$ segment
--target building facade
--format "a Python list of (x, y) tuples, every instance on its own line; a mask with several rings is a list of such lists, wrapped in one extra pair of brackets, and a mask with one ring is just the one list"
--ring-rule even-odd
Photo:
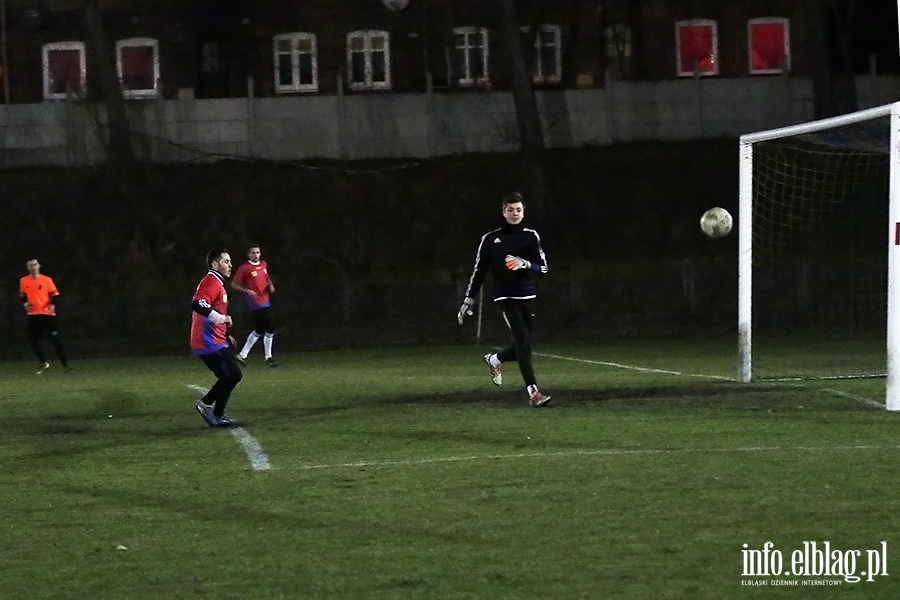
[[(312, 0), (202, 0), (192, 3), (166, 0), (96, 0), (103, 22), (102, 31), (90, 30), (82, 3), (71, 0), (5, 0), (2, 63), (3, 100), (7, 103), (32, 103), (70, 99), (99, 100), (101, 61), (93, 47), (103, 43), (114, 50), (111, 59), (126, 99), (227, 98), (309, 95), (445, 92), (479, 92), (509, 89), (511, 69), (499, 1), (491, 0)], [(812, 54), (805, 3), (786, 0), (534, 0), (520, 3), (519, 35), (536, 89), (598, 88), (612, 81), (663, 81), (693, 77), (712, 78), (769, 77), (788, 74), (805, 78), (811, 72)]]

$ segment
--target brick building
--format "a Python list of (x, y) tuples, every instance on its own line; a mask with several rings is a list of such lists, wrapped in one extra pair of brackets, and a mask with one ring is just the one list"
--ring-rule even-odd
[[(126, 98), (211, 98), (348, 93), (415, 93), (431, 89), (447, 92), (509, 88), (509, 68), (500, 25), (499, 2), (494, 0), (305, 0), (296, 3), (281, 0), (96, 0), (102, 12), (106, 39), (113, 45), (117, 72)], [(764, 77), (787, 73), (804, 77), (810, 73), (811, 54), (803, 3), (791, 0), (532, 0), (519, 18), (536, 88), (600, 87), (612, 79), (660, 81), (682, 77)], [(30, 103), (76, 97), (97, 98), (98, 70), (80, 2), (73, 0), (5, 0), (6, 16), (2, 61), (4, 97), (10, 103)]]

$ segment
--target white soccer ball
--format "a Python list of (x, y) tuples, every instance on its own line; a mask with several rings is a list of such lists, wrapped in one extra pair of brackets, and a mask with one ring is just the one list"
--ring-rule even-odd
[(704, 234), (711, 238), (720, 238), (725, 236), (732, 230), (733, 224), (733, 220), (731, 215), (726, 209), (719, 207), (715, 207), (709, 209), (702, 214), (700, 221), (700, 227)]

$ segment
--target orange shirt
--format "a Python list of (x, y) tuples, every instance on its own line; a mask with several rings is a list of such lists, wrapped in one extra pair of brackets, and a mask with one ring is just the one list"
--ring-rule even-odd
[(28, 313), (30, 315), (52, 315), (56, 314), (50, 308), (52, 298), (59, 295), (59, 293), (52, 279), (42, 274), (40, 274), (35, 278), (28, 275), (20, 279), (20, 291), (32, 305)]

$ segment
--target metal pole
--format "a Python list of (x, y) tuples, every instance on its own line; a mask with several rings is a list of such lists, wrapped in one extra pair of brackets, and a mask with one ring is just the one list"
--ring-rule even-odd
[(891, 131), (890, 144), (890, 156), (891, 164), (889, 176), (889, 222), (887, 234), (888, 241), (887, 304), (887, 363), (886, 408), (890, 411), (900, 411), (900, 347), (900, 174), (897, 169), (900, 162), (900, 102), (892, 104), (890, 120)]
[(429, 33), (428, 20), (429, 16), (428, 9), (428, 0), (424, 0), (422, 4), (421, 15), (421, 34), (422, 54), (424, 73), (426, 84), (426, 92), (432, 93), (432, 75), (430, 71), (429, 44)]
[(7, 45), (7, 7), (6, 0), (0, 0), (0, 69), (2, 67), (4, 103), (10, 105), (9, 71)]
[(256, 123), (255, 114), (255, 80), (253, 75), (248, 75), (246, 84), (247, 86), (246, 112), (247, 136), (247, 155), (252, 158), (254, 155), (254, 143)]
[(738, 232), (738, 348), (739, 352), (738, 381), (745, 383), (751, 382), (752, 377), (752, 241), (752, 189), (753, 145), (742, 138), (739, 145), (739, 179)]

